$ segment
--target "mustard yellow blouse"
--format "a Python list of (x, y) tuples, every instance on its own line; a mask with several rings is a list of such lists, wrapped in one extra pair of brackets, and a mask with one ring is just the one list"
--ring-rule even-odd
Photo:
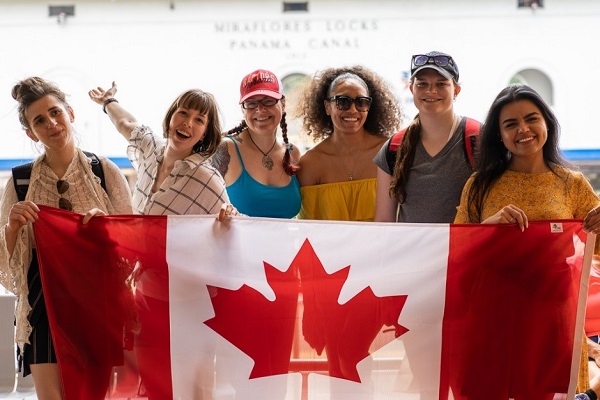
[(354, 221), (374, 221), (375, 208), (376, 186), (377, 182), (376, 178), (365, 179), (316, 185), (304, 186), (300, 188), (302, 203), (300, 212), (298, 218), (306, 219), (325, 220)]
[(590, 184), (582, 173), (557, 166), (556, 173), (550, 171), (538, 174), (524, 173), (512, 171), (506, 171), (493, 185), (484, 203), (480, 221), (470, 221), (468, 215), (468, 193), (473, 181), (473, 177), (469, 178), (463, 190), (460, 203), (454, 223), (478, 223), (497, 213), (504, 206), (512, 204), (524, 211), (529, 221), (538, 220), (561, 219), (583, 219), (592, 208), (600, 204), (600, 200)]

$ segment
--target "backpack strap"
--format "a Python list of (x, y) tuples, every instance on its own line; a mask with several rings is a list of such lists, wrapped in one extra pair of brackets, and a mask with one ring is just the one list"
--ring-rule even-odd
[(99, 159), (95, 154), (91, 152), (83, 151), (86, 156), (91, 159), (91, 165), (92, 171), (96, 176), (100, 178), (101, 182), (101, 187), (105, 190), (103, 191), (107, 192), (105, 179), (103, 169)]
[(18, 199), (18, 201), (24, 201), (27, 193), (30, 181), (30, 177), (33, 165), (33, 161), (28, 163), (24, 164), (13, 167), (12, 170), (13, 182)]
[(390, 140), (386, 152), (386, 160), (389, 170), (389, 171), (393, 173), (397, 154), (399, 148), (401, 144), (406, 131), (406, 128), (398, 132), (393, 135)]
[[(18, 199), (18, 201), (24, 201), (28, 190), (33, 165), (33, 161), (28, 163), (16, 166), (12, 168), (13, 182)], [(91, 165), (92, 171), (101, 181), (101, 186), (105, 192), (107, 191), (103, 169), (99, 159), (94, 153), (84, 151), (84, 154), (91, 159)]]
[[(466, 123), (464, 133), (464, 137), (466, 157), (472, 169), (476, 169), (476, 158), (475, 156), (479, 140), (480, 122), (466, 116)], [(386, 159), (389, 170), (393, 171), (394, 169), (397, 153), (406, 132), (406, 128), (392, 135), (386, 153)]]
[(466, 117), (466, 124), (464, 133), (465, 137), (464, 138), (466, 155), (470, 165), (473, 170), (476, 168), (477, 161), (475, 156), (479, 142), (479, 134), (481, 125), (479, 121)]

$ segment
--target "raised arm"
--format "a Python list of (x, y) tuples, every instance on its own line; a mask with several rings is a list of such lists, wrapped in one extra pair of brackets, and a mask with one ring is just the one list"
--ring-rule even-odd
[(109, 116), (111, 121), (126, 140), (129, 140), (131, 133), (138, 124), (134, 116), (124, 109), (119, 103), (114, 96), (116, 95), (117, 89), (116, 83), (112, 82), (112, 87), (105, 91), (102, 87), (98, 87), (89, 91), (88, 93), (90, 98), (95, 102), (102, 105), (104, 112)]

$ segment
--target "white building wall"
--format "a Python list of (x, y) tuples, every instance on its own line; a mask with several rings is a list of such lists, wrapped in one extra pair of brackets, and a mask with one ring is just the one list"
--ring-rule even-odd
[(65, 0), (49, 4), (74, 4), (76, 15), (60, 25), (55, 17), (48, 17), (48, 2), (34, 0), (0, 1), (0, 127), (4, 140), (0, 150), (0, 158), (28, 157), (36, 153), (20, 129), (10, 91), (15, 82), (30, 75), (40, 75), (56, 82), (71, 95), (82, 147), (110, 156), (125, 156), (125, 144), (98, 106), (87, 98), (87, 91), (97, 85), (109, 86), (113, 79), (119, 84), (118, 98), (139, 120), (159, 131), (166, 108), (179, 93), (191, 87), (199, 87), (216, 95), (223, 112), (224, 126), (229, 129), (239, 122), (238, 85), (243, 75), (257, 68), (271, 69), (281, 77), (294, 72), (310, 74), (324, 67), (361, 64), (384, 76), (404, 102), (409, 118), (415, 113), (403, 79), (409, 68), (411, 54), (439, 50), (451, 53), (459, 65), (463, 89), (456, 103), (457, 112), (482, 120), (495, 95), (518, 71), (529, 68), (539, 69), (549, 76), (554, 88), (554, 108), (563, 127), (563, 148), (600, 148), (600, 138), (595, 118), (600, 108), (600, 53), (597, 48), (600, 37), (600, 0), (545, 0), (543, 9), (517, 9), (517, 0), (368, 0), (309, 0), (309, 12), (282, 13), (282, 1), (173, 0), (137, 1), (113, 0)]

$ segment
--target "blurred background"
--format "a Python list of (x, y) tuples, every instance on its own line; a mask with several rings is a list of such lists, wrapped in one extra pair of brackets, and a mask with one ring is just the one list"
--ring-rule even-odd
[[(483, 120), (492, 100), (503, 87), (512, 82), (527, 83), (539, 91), (553, 108), (562, 126), (561, 146), (567, 157), (578, 164), (600, 191), (600, 139), (596, 117), (600, 109), (600, 52), (596, 51), (600, 36), (600, 0), (312, 0), (308, 1), (230, 0), (0, 0), (0, 130), (3, 140), (0, 149), (0, 178), (2, 186), (11, 167), (36, 156), (39, 151), (20, 128), (10, 89), (19, 80), (35, 74), (53, 81), (69, 94), (75, 112), (79, 143), (82, 148), (110, 157), (126, 170), (130, 166), (125, 157), (126, 144), (98, 105), (89, 100), (87, 92), (95, 86), (109, 87), (113, 80), (118, 83), (118, 100), (143, 123), (159, 131), (167, 108), (177, 95), (188, 88), (197, 87), (214, 94), (220, 106), (225, 130), (241, 122), (242, 115), (238, 106), (240, 80), (246, 74), (258, 68), (273, 70), (285, 84), (289, 111), (293, 108), (295, 90), (305, 78), (326, 67), (362, 64), (383, 76), (401, 100), (407, 124), (415, 113), (408, 85), (411, 55), (437, 50), (451, 54), (459, 66), (462, 89), (454, 107), (460, 114)], [(291, 139), (305, 150), (313, 144), (302, 135), (299, 121), (290, 119)]]

